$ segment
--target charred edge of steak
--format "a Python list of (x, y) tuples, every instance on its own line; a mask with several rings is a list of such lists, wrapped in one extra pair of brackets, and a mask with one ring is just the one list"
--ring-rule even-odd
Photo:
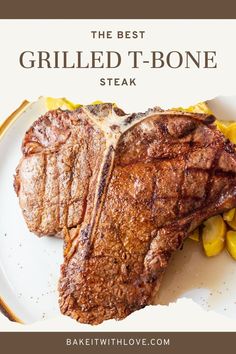
[(154, 115), (160, 113), (163, 118), (166, 116), (172, 115), (176, 115), (176, 119), (179, 116), (183, 117), (183, 116), (202, 121), (203, 123), (207, 125), (212, 124), (215, 120), (215, 119), (214, 115), (210, 114), (200, 113), (188, 112), (182, 111), (168, 110), (164, 110), (159, 107), (149, 108), (146, 112), (133, 113), (128, 116), (125, 120), (124, 124), (125, 126), (130, 124), (134, 121), (150, 115)]
[(131, 114), (125, 119), (124, 124), (125, 126), (128, 125), (134, 121), (139, 119), (148, 115), (155, 114), (162, 112), (165, 112), (159, 107), (155, 107), (147, 110), (147, 111), (143, 113), (144, 112), (133, 113)]

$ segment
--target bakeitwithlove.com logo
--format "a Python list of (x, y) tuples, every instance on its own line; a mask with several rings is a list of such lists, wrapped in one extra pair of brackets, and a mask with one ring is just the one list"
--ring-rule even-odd
[(139, 347), (145, 347), (149, 346), (153, 347), (157, 346), (159, 347), (166, 346), (170, 346), (170, 338), (160, 337), (152, 337), (150, 338), (146, 337), (142, 337), (138, 338), (138, 337), (127, 336), (123, 337), (119, 336), (115, 337), (87, 337), (81, 338), (67, 338), (65, 343), (67, 347), (87, 347), (94, 346), (98, 347), (107, 346), (122, 347), (126, 346)]

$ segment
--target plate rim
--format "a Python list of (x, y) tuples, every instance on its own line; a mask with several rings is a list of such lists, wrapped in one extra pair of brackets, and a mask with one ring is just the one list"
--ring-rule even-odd
[[(3, 122), (0, 126), (0, 141), (4, 136), (5, 134), (11, 126), (19, 117), (30, 103), (28, 100), (24, 100), (13, 113), (8, 116)], [(11, 321), (23, 324), (24, 323), (11, 309), (8, 305), (6, 301), (0, 296), (0, 309), (1, 313)]]

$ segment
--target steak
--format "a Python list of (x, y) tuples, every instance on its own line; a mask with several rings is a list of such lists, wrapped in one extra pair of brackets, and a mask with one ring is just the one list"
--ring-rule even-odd
[(111, 104), (104, 104), (92, 106), (85, 106), (73, 112), (57, 110), (48, 113), (36, 121), (26, 134), (23, 144), (23, 157), (18, 166), (15, 181), (15, 185), (26, 222), (30, 230), (40, 235), (62, 235), (64, 239), (64, 263), (61, 267), (61, 276), (59, 284), (59, 301), (61, 312), (83, 323), (96, 324), (112, 318), (121, 319), (152, 302), (160, 285), (162, 277), (174, 252), (182, 246), (185, 239), (203, 220), (236, 206), (236, 154), (233, 145), (215, 128), (213, 115), (166, 111), (155, 108), (143, 114), (128, 115)]
[(95, 170), (99, 169), (103, 152), (105, 148), (105, 141), (103, 132), (95, 125), (87, 119), (86, 114), (81, 110), (73, 112), (58, 110), (54, 110), (47, 113), (38, 119), (26, 133), (23, 141), (22, 148), (23, 156), (16, 171), (14, 186), (19, 199), (20, 204), (25, 220), (30, 231), (40, 236), (49, 235), (56, 235), (61, 237), (63, 228), (70, 228), (78, 226), (82, 222), (85, 213), (90, 182), (95, 184), (96, 174)]

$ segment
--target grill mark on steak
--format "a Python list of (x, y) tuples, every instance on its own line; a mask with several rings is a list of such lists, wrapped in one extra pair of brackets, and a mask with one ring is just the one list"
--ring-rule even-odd
[(210, 192), (212, 185), (214, 180), (213, 179), (215, 175), (216, 168), (219, 161), (220, 155), (221, 157), (221, 151), (219, 147), (215, 154), (215, 156), (213, 160), (210, 168), (208, 172), (208, 177), (205, 188), (205, 193), (204, 198), (206, 202), (207, 202)]
[[(58, 202), (57, 205), (57, 220), (59, 226), (61, 224), (60, 215), (60, 194), (59, 177), (59, 172), (58, 161), (58, 157), (56, 154), (55, 159), (55, 168), (57, 177), (54, 183), (56, 183), (57, 187)], [(56, 232), (55, 233), (56, 235)]]
[[(89, 189), (91, 188), (91, 182), (92, 170), (89, 159), (87, 159), (87, 164), (89, 171), (89, 180), (86, 185), (86, 191), (85, 195), (86, 197), (84, 199), (82, 212), (80, 220), (80, 224), (81, 224), (85, 217), (86, 212), (87, 208), (88, 202)], [(86, 145), (87, 153), (88, 155), (88, 145), (87, 141), (84, 141), (85, 147)]]
[(69, 213), (69, 209), (70, 205), (73, 205), (72, 192), (72, 185), (74, 177), (75, 171), (76, 162), (78, 158), (78, 154), (76, 157), (73, 153), (72, 157), (73, 155), (73, 161), (71, 170), (70, 179), (69, 188), (70, 194), (70, 198), (71, 202), (69, 203), (68, 203), (67, 207), (66, 224), (67, 225), (69, 225), (68, 215)]
[[(43, 176), (44, 176), (43, 183), (43, 189), (41, 197), (41, 204), (44, 205), (45, 203), (45, 192), (46, 188), (47, 172), (47, 155), (45, 154), (43, 154), (43, 159), (44, 163), (43, 168), (44, 171)], [(38, 224), (39, 231), (41, 226), (42, 225), (44, 209), (41, 209), (40, 217), (39, 222), (39, 226)]]
[(219, 176), (223, 177), (232, 178), (232, 179), (236, 177), (236, 173), (233, 171), (224, 171), (220, 169), (215, 168), (215, 176)]
[[(66, 224), (69, 225), (69, 218), (68, 220), (69, 210), (70, 206), (75, 204), (75, 202), (72, 195), (72, 184), (74, 179), (75, 171), (79, 157), (78, 158), (79, 154), (75, 155), (75, 152), (73, 152), (72, 156), (73, 156), (71, 172), (70, 177), (69, 189), (70, 193), (70, 202), (68, 202), (67, 207), (67, 213)], [(85, 210), (84, 212), (82, 211), (81, 219), (83, 220), (83, 217), (85, 213)], [(85, 200), (86, 202), (86, 197)], [(86, 205), (85, 206), (86, 208)]]
[[(185, 178), (185, 177), (188, 172), (187, 164), (188, 160), (188, 156), (187, 154), (183, 156), (184, 164), (184, 165), (182, 173), (181, 180), (179, 184), (178, 195), (175, 208), (175, 212), (178, 220), (178, 217), (180, 213), (180, 205), (182, 201), (187, 199), (187, 198), (183, 196), (183, 185)], [(189, 135), (191, 136), (189, 141), (186, 142), (189, 146), (190, 147), (195, 151), (193, 142), (194, 138), (194, 130), (196, 129), (196, 125), (194, 123), (194, 125), (189, 128), (191, 129), (188, 129), (186, 135), (190, 134)], [(182, 133), (179, 137), (181, 138), (182, 137)]]
[[(75, 196), (82, 196), (79, 211), (81, 219), (70, 228), (67, 222), (59, 226), (64, 232), (64, 263), (61, 268), (61, 276), (59, 286), (61, 312), (81, 322), (95, 324), (111, 318), (122, 319), (130, 313), (151, 303), (173, 252), (181, 247), (187, 235), (205, 219), (236, 206), (236, 155), (234, 148), (212, 124), (214, 117), (203, 114), (195, 114), (154, 109), (142, 114), (125, 115), (118, 111), (118, 117), (112, 104), (106, 104), (93, 107), (84, 107), (74, 112), (50, 113), (46, 114), (47, 138), (44, 137), (44, 117), (36, 122), (25, 140), (25, 156), (19, 166), (15, 183), (22, 206), (24, 202), (25, 185), (24, 172), (28, 176), (24, 162), (29, 153), (33, 157), (35, 153), (64, 154), (76, 141), (82, 145), (77, 153), (80, 163), (78, 167), (73, 154), (73, 164), (69, 165), (70, 173), (70, 180), (75, 179), (78, 173), (81, 192)], [(70, 183), (69, 198), (63, 201), (65, 207), (74, 202), (72, 195), (72, 185)], [(31, 193), (24, 207), (28, 208), (32, 198)], [(41, 204), (40, 209), (45, 211), (45, 205)], [(34, 163), (33, 159), (28, 161), (29, 166)], [(38, 171), (33, 170), (33, 180)], [(27, 222), (28, 213), (24, 213)]]
[(183, 156), (183, 160), (184, 164), (182, 173), (180, 182), (178, 188), (177, 194), (178, 194), (175, 206), (175, 213), (178, 219), (180, 212), (180, 204), (182, 200), (182, 191), (184, 179), (185, 179), (186, 171), (187, 157), (185, 156)]

